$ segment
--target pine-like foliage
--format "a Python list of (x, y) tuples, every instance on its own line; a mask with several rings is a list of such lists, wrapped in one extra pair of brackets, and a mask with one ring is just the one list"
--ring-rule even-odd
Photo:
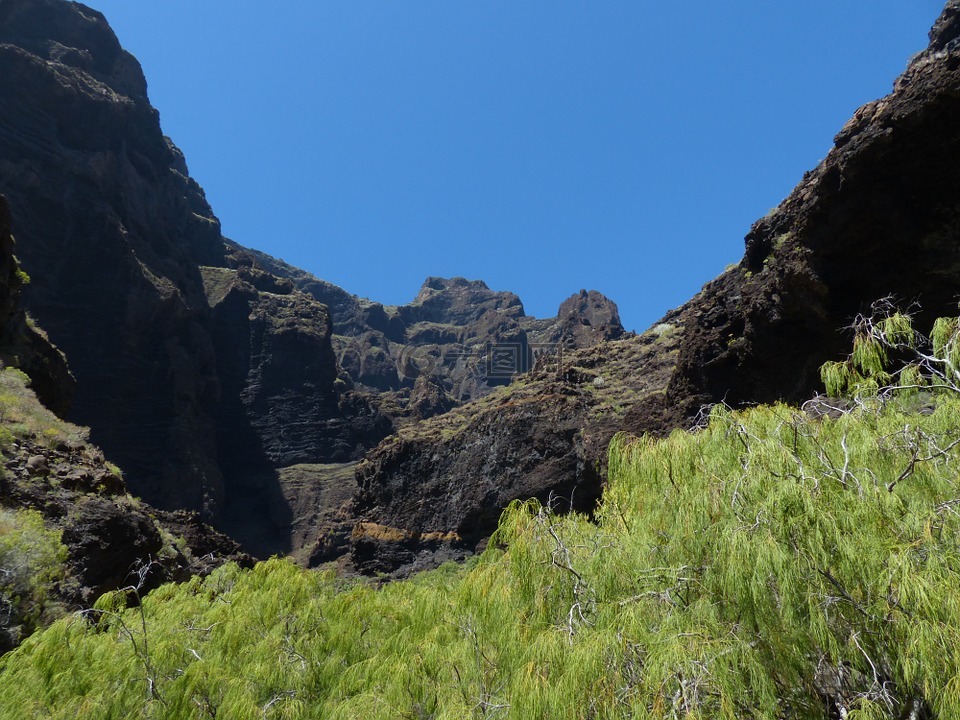
[(766, 407), (739, 413), (716, 409), (706, 430), (676, 434), (664, 441), (618, 439), (611, 451), (611, 480), (596, 524), (577, 516), (555, 517), (534, 502), (510, 507), (489, 550), (468, 568), (449, 567), (377, 589), (273, 560), (246, 572), (230, 566), (205, 579), (153, 591), (138, 608), (124, 609), (123, 595), (110, 595), (92, 612), (59, 622), (0, 660), (0, 705), (2, 717), (103, 718), (555, 718), (822, 718), (842, 708), (848, 717), (960, 716), (960, 566), (956, 445), (960, 438), (960, 400), (944, 397), (930, 415), (907, 414), (889, 403), (814, 422), (786, 406)]
[(928, 338), (915, 330), (911, 311), (899, 309), (889, 297), (873, 303), (871, 314), (858, 316), (852, 326), (854, 332), (853, 351), (845, 361), (825, 363), (821, 369), (821, 376), (828, 394), (834, 396), (870, 396), (891, 391), (931, 389), (960, 393), (960, 318), (941, 318), (936, 321)]
[[(110, 593), (93, 610), (58, 622), (0, 660), (0, 718), (90, 718), (361, 719), (394, 718), (553, 720), (559, 718), (957, 718), (960, 706), (960, 395), (944, 390), (928, 396), (919, 412), (914, 398), (862, 399), (845, 415), (815, 419), (783, 405), (737, 412), (715, 407), (705, 428), (659, 440), (619, 437), (610, 449), (610, 482), (594, 521), (575, 515), (559, 517), (533, 501), (508, 508), (486, 553), (465, 567), (451, 566), (379, 588), (301, 569), (277, 558), (246, 572), (229, 565), (203, 580), (161, 587), (130, 608), (130, 593)], [(934, 331), (934, 352), (951, 357), (953, 330)], [(886, 335), (909, 343), (908, 325), (890, 326)], [(877, 360), (876, 351), (860, 348), (862, 367)]]
[(66, 559), (66, 548), (60, 543), (60, 532), (47, 529), (41, 515), (37, 511), (0, 509), (0, 634), (0, 647), (16, 643), (23, 634), (29, 634), (40, 624), (51, 621), (60, 609), (54, 599), (54, 584), (64, 581), (64, 563)]

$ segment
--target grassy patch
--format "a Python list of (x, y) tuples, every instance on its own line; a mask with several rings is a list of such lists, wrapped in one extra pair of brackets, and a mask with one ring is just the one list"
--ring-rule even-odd
[(26, 438), (50, 448), (62, 442), (84, 442), (87, 438), (87, 430), (63, 421), (43, 406), (36, 398), (29, 386), (29, 378), (22, 371), (12, 368), (1, 368), (0, 373), (0, 451), (15, 438)]

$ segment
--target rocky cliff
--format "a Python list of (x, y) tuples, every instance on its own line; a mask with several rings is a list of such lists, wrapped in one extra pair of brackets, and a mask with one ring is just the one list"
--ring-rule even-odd
[[(439, 557), (468, 553), (492, 531), (501, 508), (512, 499), (535, 496), (563, 507), (589, 510), (601, 490), (607, 442), (619, 430), (662, 433), (688, 424), (703, 404), (803, 399), (818, 388), (817, 367), (847, 346), (839, 330), (880, 295), (920, 301), (929, 316), (953, 310), (960, 279), (960, 138), (954, 130), (960, 113), (960, 3), (950, 0), (932, 32), (930, 48), (912, 61), (889, 97), (863, 107), (838, 135), (833, 149), (784, 202), (751, 228), (743, 261), (642, 335), (625, 334), (612, 301), (584, 290), (564, 302), (555, 319), (528, 318), (518, 297), (463, 278), (428, 278), (411, 304), (391, 307), (359, 298), (294, 267), (223, 238), (217, 220), (177, 149), (163, 135), (138, 63), (123, 50), (99, 12), (62, 0), (1, 0), (0, 10), (0, 188), (12, 201), (24, 269), (34, 278), (23, 290), (27, 308), (69, 357), (78, 384), (72, 414), (125, 470), (132, 490), (160, 507), (195, 509), (261, 553), (290, 552), (308, 563), (334, 559), (349, 547), (358, 566), (369, 571), (421, 567)], [(39, 355), (36, 388), (54, 405), (64, 377), (54, 356)], [(6, 331), (25, 339), (31, 331), (25, 316), (5, 314)]]
[[(33, 510), (39, 513), (45, 526), (60, 533), (66, 552), (62, 581), (57, 585), (56, 600), (70, 608), (86, 607), (102, 593), (139, 581), (137, 570), (145, 567), (143, 581), (148, 589), (163, 581), (207, 572), (227, 560), (250, 563), (234, 541), (206, 526), (194, 513), (158, 511), (128, 495), (122, 473), (104, 458), (103, 452), (88, 441), (87, 430), (57, 418), (47, 407), (64, 408), (73, 385), (64, 357), (34, 324), (27, 321), (20, 303), (24, 276), (12, 252), (14, 245), (6, 199), (0, 194), (0, 503), (5, 533), (10, 531), (11, 511)], [(38, 607), (26, 612), (4, 585), (0, 618), (0, 653), (15, 645), (41, 619)], [(7, 577), (23, 569), (7, 565), (3, 570)]]
[[(354, 532), (353, 554), (358, 564), (378, 571), (423, 565), (439, 549), (462, 551), (494, 529), (498, 509), (512, 498), (530, 495), (580, 498), (584, 509), (599, 492), (607, 442), (615, 430), (661, 434), (690, 425), (704, 404), (803, 400), (821, 388), (817, 370), (823, 362), (840, 357), (850, 341), (840, 330), (883, 295), (920, 303), (927, 318), (955, 311), (960, 285), (960, 44), (960, 1), (950, 0), (931, 31), (929, 48), (911, 61), (889, 96), (861, 107), (837, 135), (831, 152), (773, 212), (755, 223), (747, 237), (744, 259), (644, 334), (565, 355), (559, 375), (536, 374), (527, 385), (472, 408), (458, 427), (439, 417), (374, 449), (357, 471), (361, 489), (355, 506), (361, 521)], [(584, 377), (617, 389), (617, 402), (624, 411), (612, 424), (594, 419), (580, 399), (594, 391)]]
[[(78, 384), (69, 419), (91, 428), (92, 439), (123, 467), (132, 491), (159, 508), (192, 510), (238, 536), (259, 553), (290, 552), (323, 559), (342, 551), (353, 522), (345, 510), (353, 493), (352, 464), (400, 425), (413, 423), (484, 395), (532, 366), (541, 345), (585, 346), (623, 333), (614, 304), (595, 293), (575, 295), (555, 321), (528, 318), (515, 294), (490, 291), (482, 282), (430, 278), (412, 303), (394, 308), (363, 300), (295, 268), (226, 240), (201, 188), (190, 177), (182, 154), (163, 133), (138, 62), (123, 50), (103, 16), (87, 6), (62, 0), (1, 0), (0, 15), (0, 191), (9, 197), (18, 229), (20, 258), (33, 280), (24, 290), (25, 306), (68, 357)], [(64, 411), (65, 403), (53, 392), (54, 360), (32, 351), (36, 391)], [(512, 363), (487, 374), (487, 347), (508, 346)], [(19, 315), (17, 338), (33, 338), (24, 316)]]
[(0, 191), (8, 195), (18, 225), (20, 260), (34, 279), (24, 294), (28, 309), (70, 359), (78, 389), (69, 418), (91, 428), (93, 438), (125, 469), (132, 491), (161, 508), (198, 510), (206, 519), (221, 523), (233, 489), (254, 486), (255, 494), (277, 495), (275, 468), (289, 462), (351, 459), (390, 429), (364, 402), (345, 397), (336, 380), (327, 309), (289, 283), (255, 270), (227, 246), (200, 187), (190, 178), (182, 155), (161, 132), (158, 113), (148, 104), (146, 83), (137, 61), (123, 50), (101, 14), (81, 4), (52, 0), (3, 0), (0, 7)]

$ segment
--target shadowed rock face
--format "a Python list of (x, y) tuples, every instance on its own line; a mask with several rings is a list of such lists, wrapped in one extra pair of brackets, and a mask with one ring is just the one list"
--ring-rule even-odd
[(93, 438), (129, 472), (134, 490), (161, 506), (201, 508), (211, 514), (223, 492), (210, 413), (218, 400), (214, 350), (204, 324), (205, 301), (198, 266), (222, 262), (223, 250), (219, 227), (198, 185), (188, 178), (181, 154), (161, 135), (158, 116), (146, 99), (146, 82), (135, 59), (123, 50), (100, 14), (80, 4), (38, 0), (4, 0), (0, 8), (0, 190), (11, 200), (19, 235), (19, 257), (33, 280), (25, 293), (26, 306), (70, 359), (78, 383), (71, 419), (93, 428)]
[[(64, 582), (55, 590), (59, 600), (69, 607), (87, 607), (103, 593), (139, 581), (136, 570), (149, 564), (142, 577), (148, 589), (168, 580), (184, 580), (194, 574), (205, 574), (230, 559), (248, 565), (252, 562), (234, 541), (202, 523), (197, 515), (181, 511), (173, 513), (158, 511), (128, 495), (122, 475), (104, 459), (103, 453), (87, 441), (85, 429), (61, 423), (47, 408), (64, 408), (74, 383), (62, 354), (47, 341), (41, 330), (27, 323), (19, 301), (23, 280), (12, 252), (14, 246), (7, 203), (0, 194), (0, 363), (3, 404), (0, 421), (0, 508), (18, 510), (27, 508), (39, 512), (47, 526), (59, 530), (67, 550)], [(0, 653), (12, 649), (35, 624), (35, 618), (23, 617), (13, 604), (0, 616)], [(28, 373), (31, 389), (12, 368)]]
[[(878, 298), (889, 295), (921, 303), (926, 319), (956, 311), (960, 283), (960, 0), (951, 0), (932, 30), (930, 47), (911, 62), (889, 96), (861, 108), (836, 136), (834, 148), (774, 212), (757, 222), (747, 236), (744, 260), (644, 334), (564, 354), (560, 377), (537, 374), (526, 383), (453, 412), (470, 412), (460, 427), (447, 424), (454, 413), (426, 421), (411, 435), (385, 441), (359, 466), (356, 511), (362, 520), (354, 534), (354, 559), (359, 566), (378, 571), (422, 567), (439, 547), (467, 548), (494, 529), (498, 512), (510, 499), (570, 492), (585, 501), (598, 496), (607, 442), (615, 429), (662, 434), (687, 425), (704, 404), (803, 400), (821, 388), (817, 371), (823, 362), (841, 357), (850, 341), (840, 330)], [(618, 390), (617, 399), (584, 408), (584, 371)], [(615, 402), (626, 408), (613, 424), (598, 422), (590, 414)], [(582, 318), (594, 304), (582, 294), (567, 303), (580, 305)], [(588, 448), (580, 439), (593, 432), (598, 440)], [(634, 360), (623, 363), (624, 348), (634, 348)]]
[(11, 229), (11, 221), (8, 203), (0, 194), (0, 364), (19, 368), (30, 376), (34, 390), (45, 405), (61, 415), (66, 413), (72, 399), (75, 384), (64, 357), (48, 340), (43, 332), (29, 323), (21, 305), (21, 293), (26, 278), (23, 274), (14, 255), (15, 244)]
[[(81, 4), (53, 0), (4, 0), (0, 7), (0, 191), (9, 198), (18, 230), (20, 260), (34, 281), (23, 290), (27, 308), (68, 356), (78, 384), (70, 419), (92, 428), (92, 437), (126, 472), (132, 490), (160, 508), (199, 510), (206, 519), (218, 521), (237, 487), (247, 494), (276, 494), (276, 469), (285, 463), (351, 460), (391, 428), (371, 407), (338, 387), (327, 308), (285, 280), (251, 268), (253, 261), (225, 240), (200, 187), (190, 178), (182, 155), (163, 135), (138, 62), (121, 48), (102, 15)], [(230, 280), (220, 296), (217, 271)]]
[(511, 500), (535, 497), (559, 510), (591, 511), (600, 493), (605, 469), (606, 449), (614, 434), (623, 428), (629, 408), (660, 397), (674, 367), (680, 328), (666, 324), (646, 333), (544, 359), (536, 370), (510, 385), (427, 421), (406, 427), (371, 451), (356, 469), (359, 486), (354, 509), (362, 520), (352, 534), (354, 565), (367, 572), (407, 572), (456, 555), (456, 551), (472, 550), (494, 530), (502, 510)]

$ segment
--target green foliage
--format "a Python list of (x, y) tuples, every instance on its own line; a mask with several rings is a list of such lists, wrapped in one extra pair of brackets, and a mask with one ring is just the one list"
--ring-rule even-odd
[(895, 307), (888, 298), (874, 303), (872, 316), (859, 316), (853, 324), (854, 333), (853, 352), (844, 362), (826, 362), (821, 368), (821, 378), (830, 396), (870, 397), (896, 390), (941, 389), (960, 393), (960, 318), (941, 318), (936, 321), (929, 337), (924, 336), (914, 330), (912, 315)]
[(558, 518), (535, 502), (513, 504), (484, 555), (467, 567), (452, 566), (378, 588), (300, 569), (278, 558), (244, 572), (231, 565), (202, 580), (161, 587), (130, 608), (129, 593), (113, 593), (99, 602), (95, 624), (80, 616), (61, 620), (0, 660), (0, 705), (10, 717), (89, 718), (520, 718), (827, 718), (831, 702), (852, 717), (904, 717), (914, 705), (939, 717), (960, 717), (960, 489), (955, 469), (960, 438), (960, 400), (945, 396), (931, 414), (915, 415), (881, 402), (834, 419), (811, 420), (786, 406), (764, 407), (740, 413), (716, 407), (705, 429), (660, 440), (619, 438), (610, 450), (610, 483), (595, 523), (575, 515)]
[(9, 640), (15, 641), (21, 634), (31, 631), (42, 622), (51, 620), (59, 609), (53, 599), (54, 584), (63, 579), (63, 565), (66, 559), (66, 548), (61, 544), (59, 531), (49, 530), (45, 527), (42, 516), (37, 511), (0, 509), (0, 625), (7, 634)]

